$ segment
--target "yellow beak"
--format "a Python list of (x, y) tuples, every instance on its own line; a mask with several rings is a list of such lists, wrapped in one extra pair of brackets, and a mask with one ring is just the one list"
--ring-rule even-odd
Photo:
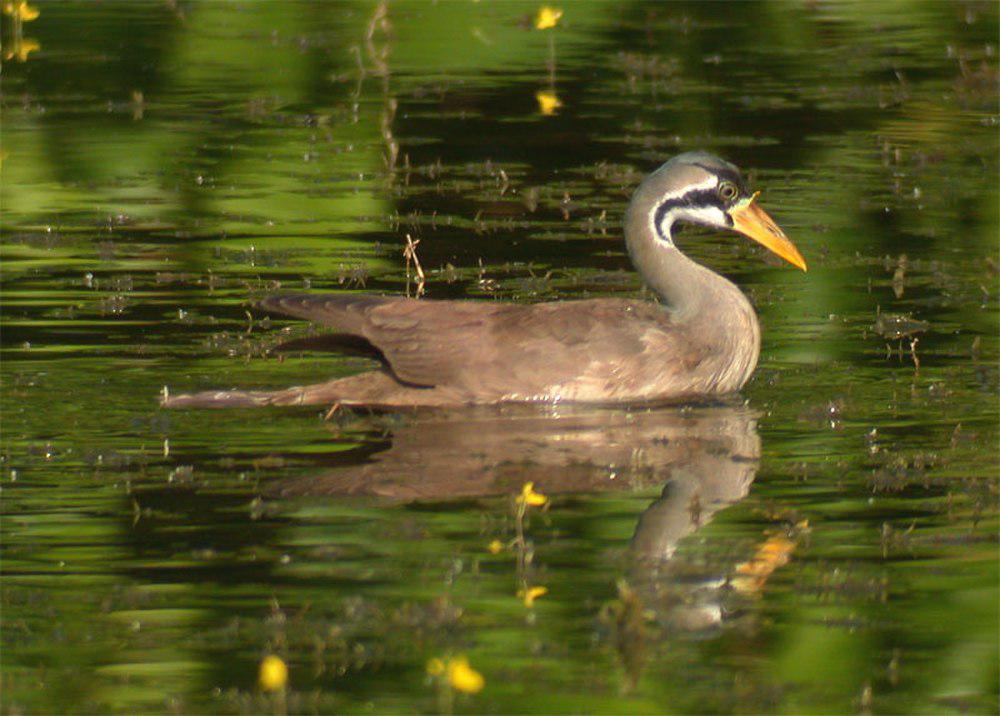
[(756, 202), (759, 192), (735, 205), (729, 212), (734, 224), (734, 230), (759, 243), (769, 250), (802, 270), (807, 271), (806, 261), (794, 245), (771, 218)]

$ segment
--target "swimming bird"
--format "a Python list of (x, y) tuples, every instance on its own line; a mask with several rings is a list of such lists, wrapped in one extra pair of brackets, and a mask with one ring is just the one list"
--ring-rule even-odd
[(618, 404), (685, 401), (715, 397), (738, 391), (755, 371), (760, 349), (760, 327), (750, 300), (731, 281), (688, 258), (674, 243), (674, 228), (680, 221), (734, 231), (759, 243), (804, 272), (808, 268), (802, 255), (762, 208), (735, 166), (705, 151), (677, 155), (645, 178), (634, 192), (624, 218), (624, 234), (628, 252), (641, 277), (661, 301), (603, 298), (523, 304), (468, 300), (441, 301), (360, 294), (272, 296), (258, 303), (262, 310), (310, 320), (337, 333), (367, 343), (382, 359), (379, 369), (316, 384), (273, 391), (212, 391), (164, 398), (167, 407), (214, 407), (313, 404), (355, 405), (388, 408), (524, 402)]

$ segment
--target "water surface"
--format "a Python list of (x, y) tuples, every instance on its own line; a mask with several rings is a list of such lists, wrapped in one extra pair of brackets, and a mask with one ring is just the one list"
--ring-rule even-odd
[[(528, 3), (40, 3), (37, 19), (4, 25), (2, 252), (3, 703), (6, 713), (513, 712), (997, 712), (997, 9), (994, 3), (566, 3), (556, 29), (533, 29), (539, 5)], [(766, 206), (809, 259), (808, 275), (780, 266), (739, 237), (687, 230), (678, 242), (690, 255), (739, 282), (757, 306), (765, 337), (759, 370), (738, 399), (721, 405), (651, 410), (520, 409), (381, 416), (296, 409), (164, 412), (156, 404), (161, 389), (274, 388), (352, 373), (369, 365), (360, 357), (269, 350), (305, 327), (256, 312), (252, 300), (274, 290), (414, 292), (402, 250), (408, 234), (418, 242), (427, 297), (527, 301), (643, 295), (620, 240), (621, 212), (640, 178), (676, 152), (707, 148), (744, 167)], [(462, 656), (485, 678), (481, 692), (451, 694), (426, 673), (430, 659)], [(280, 655), (291, 671), (285, 700), (258, 691), (257, 666), (266, 654)], [(516, 498), (527, 481), (550, 499), (519, 520)]]

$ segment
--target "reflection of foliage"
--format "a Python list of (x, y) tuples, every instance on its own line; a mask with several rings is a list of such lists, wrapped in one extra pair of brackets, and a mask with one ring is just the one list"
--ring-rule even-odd
[(23, 37), (23, 23), (36, 20), (40, 14), (37, 8), (32, 7), (24, 0), (8, 0), (2, 4), (2, 13), (10, 18), (10, 31), (3, 54), (4, 60), (16, 59), (20, 63), (26, 62), (30, 53), (41, 49), (40, 43), (35, 39)]
[(15, 37), (4, 51), (4, 60), (16, 59), (19, 62), (26, 62), (30, 53), (40, 50), (41, 46), (36, 40), (29, 38)]
[(620, 580), (617, 586), (618, 594), (617, 599), (605, 605), (600, 614), (600, 620), (608, 626), (613, 636), (614, 645), (625, 672), (624, 692), (635, 690), (647, 661), (647, 631), (645, 623), (648, 614), (639, 594), (629, 586), (627, 582)]
[(2, 9), (3, 14), (10, 16), (14, 22), (29, 22), (38, 18), (40, 14), (37, 8), (30, 6), (26, 0), (8, 0), (3, 2)]

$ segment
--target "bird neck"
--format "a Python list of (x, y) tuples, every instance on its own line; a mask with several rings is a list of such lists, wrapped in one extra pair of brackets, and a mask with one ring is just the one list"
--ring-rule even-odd
[(755, 314), (748, 300), (732, 282), (690, 259), (673, 244), (672, 238), (660, 239), (645, 232), (626, 231), (626, 241), (632, 260), (645, 282), (665, 303), (676, 323), (696, 323), (706, 332), (713, 330), (726, 331), (732, 319), (756, 322)]

